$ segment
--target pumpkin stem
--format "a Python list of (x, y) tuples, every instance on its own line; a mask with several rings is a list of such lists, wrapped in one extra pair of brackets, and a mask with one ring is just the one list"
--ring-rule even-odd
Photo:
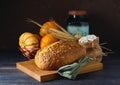
[(42, 27), (42, 25), (35, 21), (29, 18), (28, 17), (26, 21), (29, 22), (33, 23), (40, 27)]

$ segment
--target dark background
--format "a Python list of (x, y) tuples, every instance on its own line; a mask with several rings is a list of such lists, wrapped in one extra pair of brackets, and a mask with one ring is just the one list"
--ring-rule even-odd
[(5, 50), (18, 49), (18, 39), (21, 33), (28, 31), (34, 33), (38, 33), (39, 31), (39, 27), (36, 26), (36, 25), (25, 22), (26, 18), (30, 18), (37, 21), (42, 24), (46, 21), (52, 18), (58, 22), (59, 24), (65, 28), (66, 26), (66, 21), (68, 14), (67, 14), (69, 10), (79, 10), (83, 9), (88, 11), (89, 20), (90, 26), (90, 32), (91, 34), (95, 34), (100, 37), (100, 43), (106, 42), (108, 43), (107, 47), (111, 48), (113, 50), (118, 52), (120, 48), (120, 37), (119, 39), (120, 33), (120, 0), (1, 0), (0, 2), (1, 6), (0, 15), (0, 22), (1, 20), (0, 27), (0, 50)]
[[(120, 58), (119, 54), (120, 46), (120, 37), (119, 39), (120, 33), (120, 0), (0, 0), (0, 85), (52, 85), (89, 85), (87, 84), (94, 85), (120, 85)], [(74, 81), (63, 78), (48, 82), (42, 83), (40, 83), (34, 79), (23, 73), (17, 69), (16, 68), (16, 62), (18, 62), (26, 60), (18, 49), (18, 40), (20, 35), (24, 32), (28, 31), (34, 33), (38, 33), (40, 28), (33, 24), (29, 23), (26, 22), (26, 18), (30, 18), (37, 21), (42, 24), (52, 18), (57, 21), (60, 25), (66, 28), (66, 20), (68, 15), (68, 11), (70, 10), (74, 10), (75, 9), (79, 10), (83, 9), (88, 11), (90, 28), (90, 32), (91, 34), (95, 34), (100, 37), (100, 43), (106, 42), (109, 44), (105, 45), (105, 46), (112, 49), (115, 53), (115, 54), (103, 57), (102, 64), (103, 62), (103, 70), (101, 71), (90, 73), (83, 75), (80, 76)]]

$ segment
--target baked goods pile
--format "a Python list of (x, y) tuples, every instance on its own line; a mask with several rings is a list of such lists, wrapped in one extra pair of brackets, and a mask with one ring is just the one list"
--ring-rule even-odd
[[(28, 49), (33, 49), (37, 48), (37, 49), (34, 55), (32, 55), (32, 59), (33, 57), (36, 65), (36, 66), (43, 70), (54, 70), (58, 69), (63, 66), (69, 64), (73, 63), (73, 62), (77, 61), (86, 56), (90, 57), (90, 59), (97, 62), (101, 62), (102, 58), (102, 51), (101, 47), (99, 43), (99, 37), (95, 36), (96, 35), (79, 36), (79, 38), (71, 35), (63, 28), (55, 22), (54, 21), (54, 25), (59, 29), (55, 29), (49, 25), (45, 28), (41, 28), (48, 31), (46, 32), (48, 33), (41, 33), (41, 29), (40, 32), (39, 38), (31, 36), (23, 39), (22, 43), (23, 45), (20, 44), (20, 48), (23, 49), (27, 49), (28, 46), (33, 47)], [(43, 37), (44, 37), (49, 34), (54, 38), (54, 39), (48, 37), (44, 43), (49, 41), (49, 45), (48, 42), (47, 45), (41, 48), (41, 46), (40, 48), (42, 42), (41, 41)], [(30, 54), (34, 51), (29, 51), (28, 53), (28, 50), (24, 52), (24, 54), (26, 57), (30, 56)], [(36, 24), (36, 22), (34, 21), (29, 21), (32, 22)], [(21, 38), (19, 38), (19, 42), (21, 42)], [(48, 40), (53, 40), (53, 43), (52, 41), (51, 41)], [(39, 25), (40, 27), (43, 25)], [(39, 39), (39, 43), (37, 42)], [(56, 40), (54, 41), (54, 40), (55, 38)], [(35, 41), (36, 39), (36, 43)], [(29, 58), (30, 60), (30, 57)]]

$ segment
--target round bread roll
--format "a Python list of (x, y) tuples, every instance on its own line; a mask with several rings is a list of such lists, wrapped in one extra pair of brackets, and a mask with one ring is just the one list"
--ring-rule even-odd
[(35, 63), (37, 66), (38, 67), (42, 70), (56, 70), (62, 66), (72, 63), (84, 57), (85, 57), (86, 53), (86, 49), (81, 45), (77, 43), (79, 42), (73, 41), (65, 41), (59, 40), (61, 41), (58, 41), (42, 49), (43, 50), (38, 50), (35, 56)]

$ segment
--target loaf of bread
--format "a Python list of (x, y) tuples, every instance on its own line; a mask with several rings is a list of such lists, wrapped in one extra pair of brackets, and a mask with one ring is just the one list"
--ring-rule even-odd
[(59, 40), (61, 41), (58, 41), (40, 50), (38, 50), (35, 56), (35, 63), (37, 66), (38, 67), (42, 70), (56, 70), (62, 66), (72, 63), (82, 58), (86, 55), (86, 49), (81, 45), (77, 43), (79, 42), (73, 41), (65, 41)]

